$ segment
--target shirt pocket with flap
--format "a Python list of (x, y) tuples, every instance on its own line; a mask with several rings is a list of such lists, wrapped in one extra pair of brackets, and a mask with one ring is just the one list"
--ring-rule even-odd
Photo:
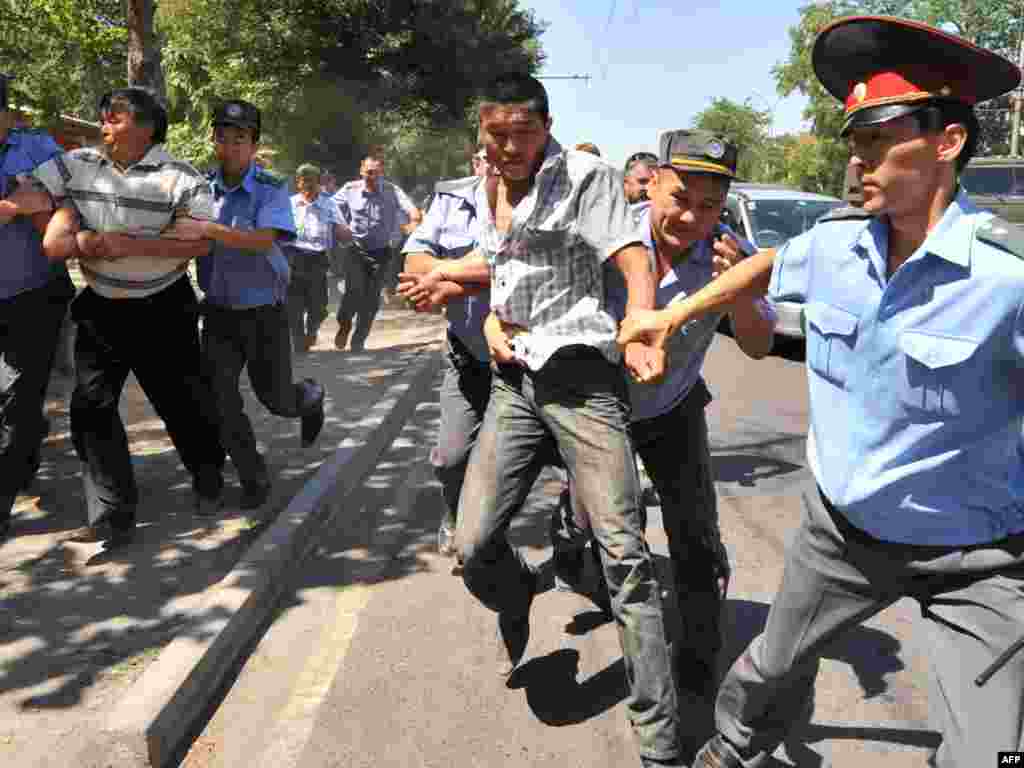
[(900, 335), (899, 346), (905, 356), (906, 383), (902, 398), (908, 410), (943, 416), (958, 416), (971, 397), (975, 399), (982, 396), (984, 372), (977, 369), (975, 355), (980, 345), (979, 341), (959, 336), (953, 336), (925, 330), (906, 330)]
[(832, 305), (814, 302), (806, 305), (804, 309), (806, 323), (807, 365), (821, 377), (840, 387), (844, 388), (852, 365), (859, 320), (858, 315)]

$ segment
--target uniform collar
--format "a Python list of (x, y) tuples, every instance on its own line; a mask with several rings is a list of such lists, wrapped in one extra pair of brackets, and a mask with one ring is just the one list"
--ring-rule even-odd
[[(968, 198), (961, 187), (935, 227), (928, 234), (919, 251), (929, 253), (964, 268), (969, 268), (971, 251), (973, 240), (973, 229), (965, 215), (978, 212), (978, 208)], [(882, 216), (870, 219), (855, 230), (855, 235), (851, 245), (879, 255), (882, 265), (886, 262), (889, 230), (888, 220)]]
[(330, 200), (331, 197), (322, 192), (312, 202), (308, 202), (302, 194), (297, 192), (293, 199), (301, 206), (322, 207), (325, 200)]
[(254, 178), (257, 169), (255, 163), (250, 164), (239, 185), (233, 188), (228, 188), (223, 177), (223, 169), (219, 167), (213, 180), (215, 185), (223, 192), (229, 192), (239, 188), (251, 194), (254, 188)]
[(970, 256), (974, 237), (973, 228), (965, 215), (978, 212), (978, 208), (968, 198), (961, 187), (938, 223), (928, 235), (922, 247), (929, 252), (959, 266), (966, 268), (970, 267)]

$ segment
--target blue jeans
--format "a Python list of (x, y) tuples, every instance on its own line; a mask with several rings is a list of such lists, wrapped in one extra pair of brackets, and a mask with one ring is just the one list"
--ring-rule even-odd
[(563, 459), (578, 500), (588, 512), (601, 557), (622, 648), (630, 694), (626, 706), (643, 756), (660, 761), (678, 758), (680, 747), (676, 694), (672, 680), (658, 582), (644, 533), (645, 521), (640, 502), (640, 487), (628, 433), (629, 420), (623, 372), (590, 347), (563, 348), (538, 373), (502, 365), (494, 375), (490, 400), (466, 474), (459, 507), (458, 538), (464, 562), (463, 578), (470, 592), (493, 611), (519, 617), (529, 610), (531, 569), (507, 541), (506, 532), (540, 470), (539, 457), (555, 448)]

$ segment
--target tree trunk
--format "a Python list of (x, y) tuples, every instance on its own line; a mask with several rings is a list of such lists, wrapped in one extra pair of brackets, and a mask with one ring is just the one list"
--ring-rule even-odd
[(166, 88), (162, 70), (160, 50), (156, 42), (154, 32), (154, 17), (155, 5), (154, 0), (124, 0), (128, 32), (128, 51), (127, 56), (128, 80), (130, 85), (146, 87), (153, 90), (162, 101), (166, 103)]

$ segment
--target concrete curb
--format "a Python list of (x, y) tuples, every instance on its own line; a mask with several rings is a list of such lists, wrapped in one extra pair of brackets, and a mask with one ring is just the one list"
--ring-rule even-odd
[(72, 764), (85, 768), (163, 768), (175, 755), (218, 691), (225, 676), (270, 614), (285, 585), (291, 568), (305, 557), (316, 543), (315, 531), (342, 507), (348, 494), (358, 488), (402, 428), (438, 371), (442, 356), (435, 351), (427, 351), (427, 359), (409, 375), (387, 389), (362, 420), (358, 422), (333, 455), (304, 486), (268, 530), (263, 533), (229, 573), (210, 592), (194, 612), (207, 617), (202, 636), (177, 636), (161, 653), (110, 714), (104, 727)]

